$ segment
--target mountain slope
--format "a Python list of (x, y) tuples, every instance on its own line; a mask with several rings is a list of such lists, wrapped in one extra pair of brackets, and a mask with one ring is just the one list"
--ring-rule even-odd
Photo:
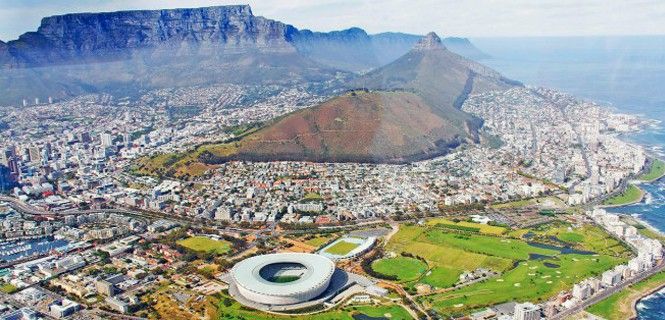
[(253, 15), (250, 6), (236, 5), (185, 9), (120, 11), (120, 12), (68, 14), (44, 18), (37, 31), (25, 33), (16, 40), (0, 43), (0, 85), (4, 90), (0, 98), (0, 104), (17, 104), (24, 99), (32, 102), (36, 97), (45, 102), (47, 97), (58, 99), (89, 93), (107, 93), (124, 96), (132, 96), (148, 90), (172, 87), (203, 86), (221, 83), (233, 83), (243, 85), (310, 85), (322, 94), (328, 94), (339, 88), (340, 84), (353, 76), (349, 71), (367, 71), (391, 61), (406, 52), (417, 36), (395, 33), (370, 36), (364, 30), (356, 28), (326, 33), (299, 30), (290, 25)]
[(466, 141), (467, 135), (462, 128), (453, 128), (451, 123), (439, 115), (420, 97), (410, 92), (353, 92), (346, 95), (334, 98), (316, 107), (303, 110), (289, 115), (238, 142), (238, 152), (229, 158), (217, 158), (212, 155), (204, 155), (202, 159), (208, 163), (216, 163), (234, 159), (261, 161), (284, 160), (291, 160), (327, 162), (360, 162), (401, 163), (438, 156)]
[(443, 45), (441, 40), (435, 33), (430, 33), (421, 39), (408, 53), (387, 65), (372, 71), (354, 81), (351, 85), (356, 88), (366, 88), (372, 90), (410, 90), (416, 92), (444, 114), (460, 114), (454, 111), (459, 108), (468, 94), (492, 90), (502, 90), (520, 84), (505, 78), (496, 71), (451, 52)]
[(253, 15), (249, 6), (222, 6), (190, 9), (155, 10), (73, 14), (44, 18), (38, 31), (24, 34), (16, 40), (0, 44), (0, 86), (4, 88), (0, 104), (18, 103), (27, 98), (30, 102), (37, 96), (43, 101), (48, 97), (65, 98), (81, 94), (104, 92), (130, 97), (142, 91), (161, 88), (231, 83), (247, 85), (279, 84), (284, 85), (323, 83), (340, 75), (339, 70), (314, 61), (299, 53), (290, 41), (296, 29), (289, 25)]
[(301, 160), (325, 162), (353, 161), (357, 162), (403, 163), (430, 158), (444, 154), (463, 143), (479, 142), (478, 129), (483, 125), (481, 120), (460, 110), (457, 105), (462, 103), (469, 94), (491, 90), (504, 90), (515, 85), (494, 71), (447, 51), (438, 36), (432, 33), (421, 39), (410, 52), (388, 65), (369, 73), (357, 81), (370, 90), (351, 91), (347, 94), (330, 100), (314, 108), (301, 110), (280, 119), (234, 144), (232, 154), (219, 155), (204, 153), (200, 160), (210, 164), (233, 160), (271, 161), (276, 160)]
[[(312, 59), (335, 68), (353, 72), (365, 72), (392, 62), (409, 51), (423, 36), (392, 32), (369, 35), (362, 29), (356, 27), (344, 30), (328, 32), (314, 32), (307, 30), (301, 30), (293, 34), (291, 41), (298, 51)], [(442, 43), (451, 51), (471, 59), (478, 59), (487, 58), (485, 54), (471, 44), (468, 39), (450, 37), (442, 39)]]

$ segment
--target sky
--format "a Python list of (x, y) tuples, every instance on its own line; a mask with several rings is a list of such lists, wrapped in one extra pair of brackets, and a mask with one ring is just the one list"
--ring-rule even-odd
[(484, 37), (565, 36), (657, 35), (665, 35), (665, 0), (363, 0), (239, 0), (244, 2), (221, 0), (195, 0), (189, 1), (157, 0), (0, 0), (0, 40), (6, 41), (15, 39), (24, 32), (36, 30), (42, 17), (52, 15), (77, 12), (89, 12), (187, 7), (235, 4), (250, 4), (255, 15), (259, 15), (291, 24), (299, 28), (320, 31), (338, 30), (356, 26), (373, 33), (392, 31), (422, 34), (432, 31), (445, 36)]

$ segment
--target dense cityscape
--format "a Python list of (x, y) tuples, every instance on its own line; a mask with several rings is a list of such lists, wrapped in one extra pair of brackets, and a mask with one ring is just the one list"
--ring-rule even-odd
[(254, 15), (248, 5), (184, 9), (148, 10), (63, 15), (44, 18), (39, 29), (7, 43), (0, 41), (0, 67), (11, 84), (0, 104), (0, 320), (71, 319), (260, 319), (370, 320), (423, 319), (506, 320), (635, 318), (638, 301), (663, 288), (665, 235), (631, 211), (617, 213), (628, 205), (653, 201), (645, 186), (665, 177), (665, 162), (651, 149), (629, 138), (661, 125), (647, 115), (630, 114), (554, 89), (528, 85), (508, 78), (474, 60), (487, 57), (467, 39), (392, 33), (369, 35), (361, 28), (317, 33)]

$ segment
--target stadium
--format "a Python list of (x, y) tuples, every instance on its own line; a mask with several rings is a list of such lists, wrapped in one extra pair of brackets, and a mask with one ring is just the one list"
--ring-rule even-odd
[(230, 275), (235, 292), (244, 300), (254, 304), (275, 306), (296, 305), (309, 301), (320, 296), (329, 289), (334, 274), (338, 273), (333, 262), (328, 258), (314, 254), (290, 253), (281, 253), (256, 256), (244, 260), (236, 264), (231, 271)]

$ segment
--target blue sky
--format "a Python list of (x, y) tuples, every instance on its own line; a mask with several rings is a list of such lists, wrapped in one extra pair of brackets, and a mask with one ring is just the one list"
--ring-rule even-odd
[(353, 26), (361, 27), (372, 33), (388, 31), (397, 31), (421, 34), (431, 31), (447, 36), (487, 37), (502, 36), (560, 36), (665, 34), (665, 0), (445, 0), (258, 0), (254, 1), (198, 0), (188, 1), (156, 0), (0, 0), (0, 39), (6, 41), (14, 39), (24, 32), (37, 30), (41, 17), (74, 12), (87, 12), (186, 7), (232, 4), (251, 4), (254, 14), (286, 22), (301, 28), (325, 31), (347, 28)]

